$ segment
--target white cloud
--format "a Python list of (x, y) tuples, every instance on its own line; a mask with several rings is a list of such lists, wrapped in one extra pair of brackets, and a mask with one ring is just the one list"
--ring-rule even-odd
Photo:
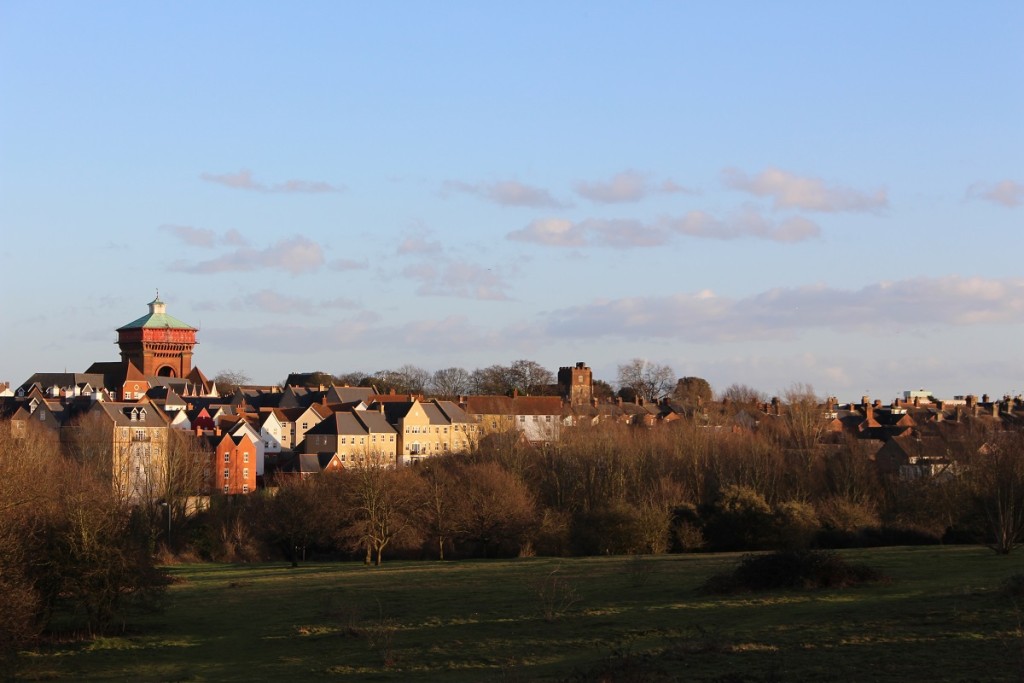
[(195, 262), (178, 261), (171, 266), (172, 270), (201, 274), (212, 274), (224, 272), (244, 272), (264, 269), (285, 271), (293, 275), (317, 270), (324, 265), (323, 250), (321, 246), (305, 237), (296, 235), (263, 249), (242, 247), (211, 260)]
[(1024, 184), (1009, 180), (1003, 180), (993, 185), (989, 184), (977, 184), (968, 189), (968, 196), (980, 199), (1011, 208), (1024, 204)]
[(793, 208), (824, 212), (855, 211), (876, 211), (888, 207), (887, 193), (883, 188), (869, 194), (848, 188), (826, 185), (820, 178), (801, 177), (777, 168), (768, 168), (754, 178), (735, 168), (728, 168), (723, 171), (723, 180), (728, 187), (762, 197), (772, 197), (774, 208)]
[(1018, 324), (1024, 322), (1024, 278), (985, 279), (949, 276), (938, 278), (919, 278), (879, 283), (856, 290), (833, 289), (823, 285), (771, 289), (746, 298), (732, 299), (704, 292), (605, 300), (552, 312), (547, 329), (556, 336), (571, 337), (616, 336), (677, 339), (693, 342), (739, 341), (790, 337), (800, 331), (814, 329), (879, 331), (905, 330), (944, 326), (965, 326), (983, 324)]
[(472, 184), (459, 181), (446, 181), (442, 187), (442, 193), (458, 192), (477, 196), (499, 205), (506, 206), (516, 206), (538, 208), (561, 208), (567, 205), (552, 196), (548, 190), (515, 181), (507, 180), (488, 184)]
[(293, 179), (274, 184), (268, 184), (254, 180), (250, 171), (244, 169), (236, 173), (217, 174), (203, 173), (199, 176), (204, 181), (225, 186), (234, 189), (240, 189), (266, 193), (337, 193), (344, 192), (346, 188), (342, 185), (336, 185), (321, 181), (313, 181)]

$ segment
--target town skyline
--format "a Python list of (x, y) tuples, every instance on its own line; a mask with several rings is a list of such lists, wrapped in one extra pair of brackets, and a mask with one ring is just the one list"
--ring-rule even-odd
[(920, 388), (940, 396), (1024, 393), (1024, 282), (1020, 267), (1024, 205), (1024, 94), (1013, 79), (1024, 70), (1019, 2), (893, 7), (886, 4), (681, 7), (661, 3), (641, 8), (578, 4), (480, 8), (333, 5), (172, 7), (59, 3), (8, 3), (1, 8), (0, 131), (0, 249), (9, 277), (25, 285), (0, 300), (0, 379), (16, 386), (36, 372), (83, 372), (92, 362), (118, 359), (113, 329), (140, 316), (158, 288), (171, 314), (200, 329), (195, 364), (209, 375), (237, 369), (259, 384), (276, 384), (295, 371), (368, 372), (411, 364), (431, 370), (534, 360), (551, 370), (583, 360), (601, 380), (614, 382), (617, 366), (639, 357), (709, 381), (716, 393), (737, 382), (772, 396), (799, 382), (848, 401), (865, 394), (887, 401)]

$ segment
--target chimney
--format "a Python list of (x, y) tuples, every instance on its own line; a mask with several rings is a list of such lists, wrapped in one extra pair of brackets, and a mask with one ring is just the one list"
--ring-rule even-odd
[(987, 393), (982, 395), (982, 403), (988, 403), (990, 402), (990, 398), (988, 394)]
[(514, 388), (512, 393), (512, 397), (514, 398), (518, 398), (518, 390), (515, 388)]
[(920, 407), (920, 397), (916, 396), (915, 396), (913, 400), (913, 405), (916, 409)]
[(644, 397), (638, 394), (636, 397), (636, 403), (639, 407), (644, 405)]
[(771, 410), (772, 414), (777, 415), (781, 415), (781, 403), (779, 397), (772, 397), (771, 402)]
[(865, 395), (861, 397), (861, 405), (864, 409), (865, 408), (867, 407), (870, 401), (869, 396)]
[(867, 403), (864, 408), (865, 412), (865, 416), (866, 420), (873, 420), (874, 405), (870, 403)]
[(876, 408), (880, 408), (882, 404), (880, 399), (875, 399), (873, 402), (873, 406)]
[(218, 437), (222, 435), (221, 430), (219, 426), (215, 426), (214, 431), (214, 435)]

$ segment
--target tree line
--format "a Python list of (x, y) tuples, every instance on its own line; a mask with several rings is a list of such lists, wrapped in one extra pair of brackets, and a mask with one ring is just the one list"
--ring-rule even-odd
[(881, 474), (860, 440), (821, 444), (819, 406), (798, 392), (790, 396), (786, 412), (753, 430), (717, 429), (686, 419), (651, 429), (615, 423), (567, 428), (556, 443), (531, 445), (517, 431), (487, 436), (473, 452), (432, 457), (415, 466), (394, 469), (374, 464), (330, 474), (279, 479), (276, 486), (242, 497), (212, 496), (208, 509), (197, 511), (189, 503), (202, 488), (207, 457), (187, 433), (175, 434), (169, 444), (162, 499), (133, 502), (111, 485), (110, 464), (89, 449), (90, 438), (62, 445), (33, 431), (13, 439), (9, 423), (0, 424), (0, 657), (46, 632), (97, 634), (122, 626), (133, 610), (152, 607), (166, 582), (155, 558), (229, 561), (351, 559), (377, 565), (389, 558), (441, 559), (720, 551), (922, 543), (984, 543), (1000, 553), (1010, 553), (1024, 536), (1024, 429), (993, 430), (989, 422), (968, 419), (941, 447), (950, 458), (946, 471), (918, 479)]

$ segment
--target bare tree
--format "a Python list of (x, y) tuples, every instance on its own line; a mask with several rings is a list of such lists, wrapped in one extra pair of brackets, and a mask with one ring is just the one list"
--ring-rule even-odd
[(355, 515), (348, 532), (366, 551), (366, 564), (375, 563), (378, 567), (382, 562), (382, 555), (385, 549), (409, 530), (416, 520), (415, 512), (424, 498), (420, 490), (422, 483), (414, 472), (407, 468), (393, 469), (379, 457), (374, 458), (372, 453), (366, 465), (346, 471), (349, 504)]
[(431, 377), (430, 385), (434, 394), (440, 397), (454, 398), (467, 393), (470, 387), (470, 373), (463, 368), (457, 366), (436, 370)]
[(675, 383), (675, 374), (669, 366), (653, 363), (640, 358), (635, 358), (628, 363), (618, 366), (618, 383), (620, 387), (631, 390), (635, 395), (648, 401), (656, 400), (666, 395)]
[(421, 490), (423, 494), (421, 523), (425, 532), (437, 545), (439, 560), (445, 560), (445, 547), (461, 532), (462, 528), (458, 514), (458, 499), (461, 493), (456, 479), (444, 464), (444, 459), (434, 457), (420, 471), (423, 482)]
[(164, 486), (164, 500), (167, 516), (167, 526), (168, 544), (171, 545), (172, 530), (183, 528), (188, 517), (198, 511), (198, 499), (208, 492), (210, 470), (211, 466), (210, 455), (201, 445), (197, 437), (192, 433), (174, 429), (168, 429), (166, 479)]
[(986, 523), (989, 546), (999, 554), (1009, 554), (1024, 538), (1024, 431), (1019, 430), (997, 436), (984, 445), (968, 462), (967, 476), (976, 506)]
[(497, 365), (492, 365), (485, 368), (475, 369), (470, 376), (470, 384), (472, 393), (479, 395), (506, 395), (511, 393), (515, 387), (515, 383), (507, 366)]
[(462, 496), (459, 516), (462, 528), (462, 538), (477, 545), (485, 558), (496, 547), (508, 551), (519, 550), (537, 521), (534, 500), (522, 480), (508, 472), (496, 463), (469, 464), (462, 472), (461, 481)]
[(233, 393), (239, 388), (251, 383), (251, 378), (244, 372), (240, 370), (235, 370), (227, 369), (221, 371), (214, 376), (212, 381), (216, 384), (218, 391), (220, 395), (228, 395)]
[(521, 394), (530, 395), (545, 394), (555, 382), (554, 374), (533, 360), (520, 359), (513, 362), (508, 368), (508, 372), (513, 388)]
[(739, 383), (733, 383), (721, 392), (720, 397), (721, 400), (726, 400), (732, 403), (751, 405), (761, 403), (767, 400), (766, 394), (745, 384)]

